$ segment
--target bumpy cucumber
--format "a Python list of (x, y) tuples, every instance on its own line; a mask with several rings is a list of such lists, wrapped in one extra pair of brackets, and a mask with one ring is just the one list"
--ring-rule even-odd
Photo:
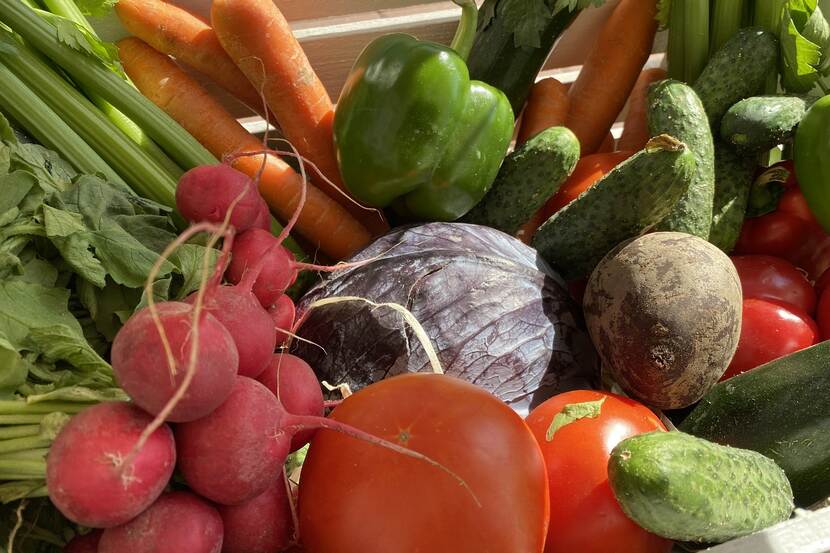
[(711, 230), (709, 236), (709, 241), (725, 252), (730, 254), (738, 239), (747, 209), (748, 201), (753, 179), (755, 164), (752, 158), (743, 157), (721, 143), (716, 151), (715, 162), (715, 171), (716, 183)]
[(694, 156), (685, 144), (670, 136), (661, 135), (650, 140), (644, 149), (620, 164), (572, 202), (557, 212), (538, 229), (532, 244), (548, 262), (568, 281), (588, 276), (602, 258), (620, 242), (636, 236), (664, 219), (688, 187), (693, 177), (695, 164)]
[(787, 519), (794, 509), (792, 490), (784, 472), (770, 459), (756, 452), (719, 445), (685, 433), (656, 431), (632, 437), (620, 442), (612, 452), (608, 467), (609, 480), (615, 495), (625, 513), (642, 527), (656, 534), (670, 539), (694, 542), (722, 542), (757, 531)]
[(648, 121), (651, 135), (668, 134), (685, 143), (695, 156), (695, 173), (687, 190), (673, 208), (670, 214), (657, 226), (657, 230), (682, 232), (707, 239), (712, 225), (713, 201), (715, 192), (714, 149), (712, 134), (704, 107), (694, 90), (684, 83), (674, 80), (665, 80), (653, 86), (648, 93), (649, 104)]
[(773, 459), (786, 473), (791, 483), (798, 504), (805, 507), (830, 496), (830, 371), (827, 366), (830, 355), (830, 340), (778, 359), (714, 386), (680, 425), (681, 430), (723, 444), (755, 450)]
[(705, 107), (711, 126), (715, 129), (719, 129), (720, 121), (729, 108), (740, 100), (756, 95), (761, 91), (769, 74), (775, 71), (778, 58), (778, 40), (772, 33), (756, 27), (741, 29), (713, 55), (693, 86)]
[(758, 154), (768, 150), (792, 138), (808, 107), (807, 101), (803, 98), (795, 96), (760, 96), (744, 99), (729, 108), (721, 122), (720, 133), (723, 140), (734, 147), (738, 152), (747, 155)]
[(533, 137), (506, 158), (495, 181), (485, 197), (462, 220), (466, 222), (491, 226), (512, 235), (541, 208), (573, 171), (580, 156), (580, 144), (575, 135), (566, 127), (552, 127)]

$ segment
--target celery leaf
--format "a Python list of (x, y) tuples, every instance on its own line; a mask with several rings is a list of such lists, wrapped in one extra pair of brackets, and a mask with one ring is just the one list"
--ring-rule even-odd
[(659, 28), (662, 30), (667, 29), (669, 25), (671, 6), (671, 0), (658, 0), (657, 9), (657, 13), (656, 18), (658, 22)]
[(117, 4), (118, 0), (75, 0), (75, 3), (84, 15), (91, 16), (102, 17), (107, 15), (112, 11), (113, 7)]
[(820, 69), (830, 43), (830, 26), (815, 0), (790, 0), (784, 11), (780, 35), (781, 47), (781, 69), (783, 86), (788, 92), (801, 93), (809, 92), (815, 85), (821, 76)]

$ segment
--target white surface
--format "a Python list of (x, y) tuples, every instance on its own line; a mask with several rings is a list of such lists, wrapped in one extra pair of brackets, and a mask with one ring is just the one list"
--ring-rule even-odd
[(799, 511), (794, 518), (761, 532), (705, 550), (712, 553), (830, 553), (830, 508), (825, 508), (817, 512)]

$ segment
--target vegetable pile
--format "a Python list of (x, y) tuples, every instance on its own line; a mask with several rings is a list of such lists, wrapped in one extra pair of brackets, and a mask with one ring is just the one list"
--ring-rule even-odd
[[(279, 8), (270, 0), (212, 0), (209, 22), (165, 0), (0, 0), (0, 550), (7, 552), (146, 553), (600, 552), (657, 553), (699, 549), (768, 529), (830, 498), (830, 154), (830, 25), (818, 0), (620, 0), (609, 8), (574, 83), (539, 74), (557, 40), (581, 13), (605, 2), (592, 0), (456, 0), (461, 19), (449, 46), (398, 33), (375, 37), (357, 58), (337, 102), (332, 101)], [(196, 70), (279, 129), (279, 138), (253, 136), (184, 67)], [(113, 45), (100, 40), (87, 17), (113, 14), (129, 34)], [(669, 43), (664, 63), (655, 68), (658, 31)]]

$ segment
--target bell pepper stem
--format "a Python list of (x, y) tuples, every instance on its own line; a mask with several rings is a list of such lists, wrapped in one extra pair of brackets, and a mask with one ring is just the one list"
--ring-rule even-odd
[(453, 0), (455, 4), (462, 8), (462, 14), (455, 34), (450, 46), (462, 59), (466, 60), (470, 53), (475, 38), (478, 16), (478, 10), (474, 0)]

